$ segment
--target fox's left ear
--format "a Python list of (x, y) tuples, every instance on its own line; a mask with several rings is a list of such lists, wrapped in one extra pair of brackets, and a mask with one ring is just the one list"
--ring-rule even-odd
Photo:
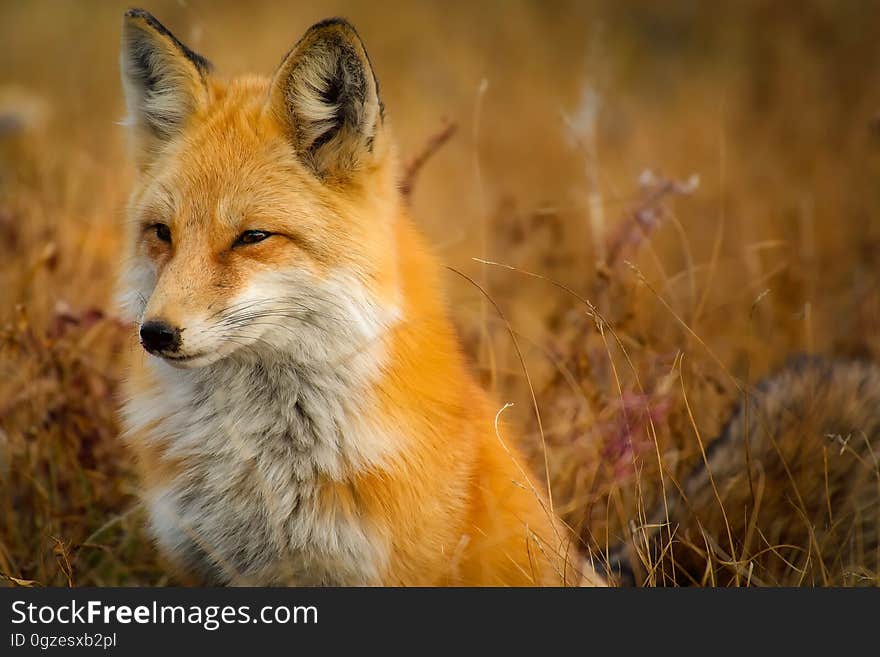
[(378, 86), (368, 55), (356, 30), (344, 19), (331, 19), (312, 26), (283, 61), (273, 80), (270, 97), (270, 109), (284, 127), (299, 157), (320, 178), (326, 180), (344, 180), (371, 161), (375, 139), (383, 121), (383, 108), (378, 95)]
[(133, 130), (140, 158), (145, 160), (158, 147), (181, 132), (188, 120), (208, 103), (207, 76), (212, 66), (205, 58), (189, 49), (155, 18), (145, 10), (133, 9), (124, 14), (120, 63), (128, 113), (127, 122)]

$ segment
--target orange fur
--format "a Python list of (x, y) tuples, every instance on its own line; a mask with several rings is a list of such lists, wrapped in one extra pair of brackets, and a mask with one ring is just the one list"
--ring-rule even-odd
[[(340, 449), (340, 468), (315, 469), (310, 512), (316, 526), (369, 528), (377, 545), (384, 546), (376, 575), (354, 583), (397, 585), (529, 585), (602, 584), (601, 577), (581, 563), (571, 535), (553, 515), (514, 448), (495, 433), (496, 408), (471, 377), (441, 295), (438, 262), (417, 231), (400, 197), (396, 156), (374, 88), (356, 69), (371, 75), (368, 59), (354, 30), (342, 21), (316, 26), (292, 52), (273, 80), (251, 77), (226, 82), (187, 64), (186, 55), (141, 13), (125, 19), (138, 38), (159, 40), (175, 71), (186, 70), (186, 84), (162, 90), (165, 104), (180, 92), (187, 119), (146, 116), (134, 120), (135, 159), (143, 165), (131, 201), (130, 256), (155, 278), (135, 311), (137, 320), (158, 319), (182, 328), (184, 353), (193, 335), (203, 332), (208, 344), (217, 331), (195, 327), (194, 316), (205, 325), (259, 278), (280, 271), (295, 271), (322, 286), (342, 271), (388, 319), (377, 336), (309, 367), (348, 368), (352, 357), (375, 353), (362, 387), (354, 388), (359, 413), (346, 412), (342, 439), (361, 460)], [(146, 498), (204, 470), (227, 480), (230, 499), (244, 499), (262, 484), (244, 466), (226, 475), (223, 462), (212, 453), (173, 454), (176, 437), (160, 414), (151, 422), (137, 418), (152, 413), (179, 375), (152, 356), (137, 354), (128, 384), (127, 422), (142, 471)], [(312, 87), (290, 91), (284, 86), (318, 74), (305, 66), (320, 66), (345, 73), (345, 83), (354, 85), (351, 112), (338, 131), (326, 131), (323, 122), (307, 123), (310, 110), (319, 118), (325, 96), (302, 100)], [(302, 567), (272, 565), (247, 578), (227, 580), (254, 583), (301, 583)], [(225, 359), (244, 359), (253, 367), (275, 352), (261, 352), (266, 336), (222, 354)], [(289, 510), (275, 507), (292, 492), (272, 484), (258, 513), (287, 522)], [(256, 448), (246, 430), (242, 437), (230, 432), (227, 444), (248, 458)], [(235, 246), (236, 236), (247, 230), (266, 231), (273, 237), (246, 247)], [(262, 454), (253, 458), (253, 470), (275, 471)], [(156, 236), (155, 223), (165, 224), (173, 237), (167, 242)], [(197, 365), (228, 346), (212, 343)], [(210, 562), (222, 568), (226, 554), (216, 554)], [(333, 557), (323, 547), (315, 553), (332, 564)], [(150, 127), (163, 120), (161, 137)], [(133, 84), (150, 76), (135, 71)], [(127, 65), (136, 67), (143, 58), (132, 57)], [(172, 548), (167, 558), (181, 563)], [(338, 111), (326, 121), (340, 121)]]

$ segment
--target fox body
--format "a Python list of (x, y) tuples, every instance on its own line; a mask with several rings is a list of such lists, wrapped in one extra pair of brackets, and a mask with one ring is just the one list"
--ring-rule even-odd
[(135, 9), (125, 15), (121, 61), (134, 160), (138, 171), (129, 206), (128, 253), (121, 279), (121, 299), (149, 354), (137, 350), (127, 384), (122, 418), (139, 464), (151, 530), (163, 555), (185, 581), (214, 584), (399, 585), (559, 585), (602, 580), (580, 562), (568, 531), (557, 521), (515, 452), (499, 438), (495, 424), (496, 409), (470, 375), (441, 297), (438, 263), (414, 227), (398, 189), (398, 166), (371, 65), (358, 34), (342, 19), (315, 24), (289, 53), (271, 79), (251, 77), (225, 81), (215, 77), (207, 60), (188, 49), (148, 13)]
[(880, 369), (872, 363), (801, 357), (761, 383), (732, 415), (719, 437), (707, 446), (704, 461), (670, 491), (668, 497), (611, 560), (624, 563), (623, 571), (634, 584), (652, 579), (656, 584), (697, 584), (840, 585), (879, 584), (880, 563)]

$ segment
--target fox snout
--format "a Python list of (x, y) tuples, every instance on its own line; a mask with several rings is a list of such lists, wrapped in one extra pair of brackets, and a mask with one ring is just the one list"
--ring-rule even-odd
[(181, 343), (181, 329), (177, 328), (162, 320), (152, 319), (143, 323), (140, 329), (139, 333), (142, 346), (149, 352), (155, 355), (173, 353), (179, 350)]

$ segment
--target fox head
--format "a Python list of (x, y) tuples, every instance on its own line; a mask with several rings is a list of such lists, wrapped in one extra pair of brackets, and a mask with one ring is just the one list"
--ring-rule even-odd
[(398, 289), (394, 232), (401, 197), (397, 185), (397, 167), (370, 59), (354, 27), (338, 18), (313, 25), (289, 52), (271, 78), (247, 77), (226, 81), (216, 77), (208, 60), (188, 48), (146, 11), (130, 10), (124, 16), (121, 61), (132, 153), (137, 172), (128, 210), (128, 254), (122, 279), (122, 300), (146, 350), (176, 366), (196, 369), (230, 356), (282, 348), (304, 360), (327, 359), (344, 344), (355, 351), (376, 337), (397, 313)]

